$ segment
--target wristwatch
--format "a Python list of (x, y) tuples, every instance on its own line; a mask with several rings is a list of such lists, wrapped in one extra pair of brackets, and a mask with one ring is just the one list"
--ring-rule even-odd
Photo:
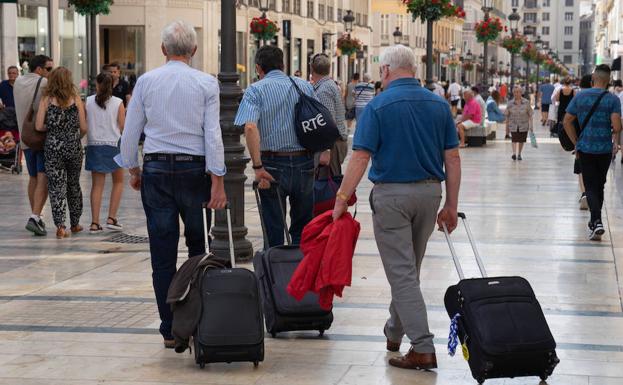
[(252, 168), (254, 170), (259, 170), (263, 168), (263, 165), (261, 164), (257, 165), (253, 165)]

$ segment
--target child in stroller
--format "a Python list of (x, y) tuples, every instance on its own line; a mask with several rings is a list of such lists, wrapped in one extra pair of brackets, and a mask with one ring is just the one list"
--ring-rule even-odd
[(15, 116), (15, 112), (13, 108), (5, 108), (0, 111), (0, 169), (8, 171), (18, 174), (21, 172), (21, 159), (19, 147), (17, 145), (19, 138), (19, 133)]
[(0, 154), (5, 155), (9, 153), (15, 149), (16, 145), (15, 139), (11, 131), (4, 130), (0, 130)]

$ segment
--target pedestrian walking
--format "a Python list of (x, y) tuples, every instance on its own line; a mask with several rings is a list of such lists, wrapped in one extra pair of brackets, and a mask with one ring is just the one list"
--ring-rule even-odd
[(356, 116), (355, 103), (354, 90), (359, 82), (360, 78), (360, 73), (354, 73), (350, 82), (346, 86), (344, 97), (344, 103), (346, 111), (346, 120), (347, 128), (350, 130), (352, 127), (353, 122)]
[[(384, 327), (388, 351), (398, 351), (405, 333), (411, 342), (409, 352), (404, 356), (390, 358), (389, 365), (410, 369), (432, 369), (437, 367), (433, 336), (429, 329), (425, 304), (420, 288), (420, 272), (428, 240), (434, 229), (436, 217), (439, 226), (445, 222), (450, 232), (456, 228), (458, 196), (461, 174), (457, 135), (449, 105), (445, 100), (422, 87), (414, 78), (416, 71), (416, 61), (412, 50), (402, 45), (396, 45), (386, 49), (381, 57), (381, 76), (385, 91), (371, 102), (358, 122), (353, 143), (353, 154), (337, 197), (333, 215), (334, 221), (347, 211), (347, 202), (359, 183), (371, 158), (372, 164), (368, 177), (374, 184), (370, 197), (375, 238), (391, 291), (390, 316)], [(437, 214), (441, 201), (443, 180), (446, 185), (446, 199), (442, 210)]]
[(125, 122), (125, 110), (122, 99), (112, 96), (113, 86), (113, 79), (111, 75), (106, 73), (100, 73), (96, 78), (96, 94), (88, 97), (86, 103), (86, 107), (88, 127), (85, 169), (92, 172), (92, 184), (90, 198), (91, 204), (92, 220), (89, 230), (90, 234), (97, 234), (103, 230), (100, 224), (100, 211), (103, 191), (107, 173), (112, 175), (112, 185), (106, 228), (118, 231), (124, 229), (117, 219), (117, 215), (123, 190), (124, 170), (113, 160), (119, 153), (118, 145)]
[(551, 99), (553, 94), (555, 90), (555, 86), (551, 84), (549, 78), (545, 78), (543, 83), (539, 87), (537, 99), (538, 101), (540, 96), (541, 110), (541, 123), (544, 127), (547, 123), (548, 119), (548, 114), (550, 107), (552, 103)]
[(373, 98), (375, 94), (374, 86), (370, 84), (371, 78), (371, 74), (364, 74), (362, 82), (358, 83), (353, 92), (354, 98), (354, 102), (356, 114), (356, 119), (359, 119), (364, 110), (367, 105)]
[(19, 71), (17, 66), (8, 66), (7, 73), (8, 79), (0, 82), (0, 109), (7, 108), (15, 108), (14, 93), (14, 86), (15, 82), (19, 75)]
[(450, 102), (452, 112), (453, 116), (456, 116), (459, 103), (461, 99), (462, 88), (460, 84), (459, 84), (454, 78), (448, 88), (447, 97)]
[(348, 148), (347, 147), (348, 133), (345, 124), (345, 110), (339, 89), (337, 85), (330, 76), (331, 64), (331, 59), (324, 53), (313, 55), (310, 64), (315, 93), (319, 101), (328, 109), (336, 123), (341, 137), (337, 139), (331, 150), (323, 153), (320, 158), (320, 165), (329, 167), (332, 175), (342, 175), (341, 166), (346, 157)]
[(528, 99), (523, 97), (523, 90), (521, 86), (515, 86), (513, 89), (513, 99), (509, 100), (506, 110), (507, 131), (511, 133), (512, 148), (513, 154), (511, 158), (514, 160), (522, 161), (522, 151), (527, 139), (528, 132), (533, 130), (533, 124), (532, 120), (533, 114), (533, 110)]
[[(14, 86), (14, 95), (16, 115), (19, 131), (21, 137), (24, 121), (32, 105), (34, 109), (34, 113), (37, 114), (41, 99), (47, 85), (47, 78), (53, 67), (52, 59), (44, 55), (37, 55), (30, 60), (30, 66), (31, 72), (16, 79)], [(31, 215), (26, 224), (26, 230), (33, 232), (36, 236), (43, 236), (47, 234), (45, 224), (41, 215), (45, 204), (48, 198), (48, 179), (45, 172), (44, 150), (38, 151), (31, 150), (21, 141), (20, 146), (23, 151), (29, 177), (28, 188), (28, 197), (31, 209)]]
[[(208, 207), (214, 209), (224, 208), (227, 200), (224, 188), (224, 176), (226, 172), (219, 111), (219, 85), (216, 78), (190, 67), (191, 60), (197, 50), (197, 35), (192, 25), (183, 21), (175, 21), (165, 27), (161, 36), (162, 41), (161, 48), (166, 60), (166, 64), (144, 74), (138, 79), (129, 105), (124, 129), (121, 139), (121, 152), (115, 159), (120, 166), (129, 169), (131, 187), (140, 191), (147, 222), (151, 259), (153, 285), (161, 322), (159, 330), (164, 339), (164, 347), (174, 348), (175, 342), (171, 333), (173, 316), (170, 307), (166, 302), (167, 293), (176, 269), (180, 231), (179, 219), (184, 223), (184, 233), (189, 257), (206, 253), (202, 204), (208, 200)], [(143, 165), (142, 173), (138, 158), (138, 145), (141, 132), (145, 134)], [(208, 227), (212, 219), (208, 212)]]
[(299, 98), (297, 91), (292, 82), (296, 84), (301, 91), (310, 96), (314, 96), (314, 88), (307, 82), (298, 78), (290, 78), (283, 72), (284, 66), (283, 51), (276, 46), (263, 46), (256, 53), (255, 61), (260, 80), (246, 89), (235, 120), (235, 125), (244, 125), (247, 145), (255, 174), (255, 181), (259, 183), (263, 220), (266, 227), (268, 242), (267, 248), (284, 244), (284, 227), (283, 210), (287, 197), (290, 203), (290, 233), (293, 244), (299, 244), (303, 229), (312, 218), (313, 209), (314, 155), (299, 144), (294, 127), (295, 106)]
[[(574, 157), (574, 174), (578, 175), (578, 181), (579, 189), (581, 194), (579, 200), (579, 210), (588, 210), (588, 200), (586, 195), (586, 191), (581, 171), (580, 162), (574, 151), (573, 153)], [(592, 88), (592, 75), (588, 74), (582, 77), (579, 84), (579, 89), (583, 90)], [(578, 91), (574, 93), (577, 95)], [(564, 123), (564, 117), (563, 119), (563, 125)], [(577, 120), (576, 122), (576, 128), (577, 126)]]
[[(618, 150), (621, 127), (621, 104), (619, 98), (607, 91), (610, 81), (611, 71), (609, 65), (598, 65), (592, 75), (593, 87), (582, 91), (571, 101), (567, 108), (564, 120), (564, 128), (570, 139), (576, 146), (576, 155), (579, 160), (582, 176), (586, 190), (586, 194), (591, 217), (588, 226), (590, 240), (599, 241), (605, 232), (601, 216), (604, 199), (604, 188), (609, 167), (613, 156)], [(578, 137), (574, 123), (575, 119), (584, 127)], [(589, 117), (591, 109), (595, 112)]]
[(112, 88), (113, 86), (113, 96), (120, 98), (123, 102), (125, 108), (130, 100), (131, 96), (131, 92), (129, 83), (121, 77), (121, 67), (117, 62), (112, 63), (108, 64), (108, 69), (112, 77), (113, 81)]
[[(622, 110), (623, 108), (623, 82), (621, 79), (617, 79), (614, 83), (614, 94), (618, 97), (621, 102)], [(621, 139), (618, 144), (620, 150), (623, 143), (623, 139)], [(623, 153), (622, 151), (621, 160), (622, 165), (623, 163)], [(615, 158), (612, 159), (615, 160)]]
[(80, 183), (80, 175), (82, 166), (83, 154), (81, 139), (87, 132), (87, 126), (84, 106), (77, 90), (74, 85), (71, 72), (66, 67), (58, 67), (50, 73), (48, 83), (40, 103), (36, 120), (36, 130), (47, 133), (44, 148), (45, 168), (48, 179), (48, 190), (51, 203), (54, 222), (57, 229), (56, 238), (61, 239), (69, 236), (65, 223), (67, 208), (70, 215), (70, 228), (72, 233), (80, 233), (83, 229), (79, 223), (83, 208), (83, 198)]
[(568, 77), (563, 80), (563, 86), (555, 93), (554, 98), (555, 103), (557, 103), (557, 124), (561, 126), (568, 106), (571, 101), (575, 96), (575, 92), (571, 85), (571, 81)]

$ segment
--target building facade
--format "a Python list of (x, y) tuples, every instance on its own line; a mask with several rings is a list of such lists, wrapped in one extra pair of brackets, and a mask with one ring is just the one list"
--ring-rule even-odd
[(595, 36), (594, 45), (594, 61), (595, 65), (604, 64), (614, 65), (616, 72), (615, 77), (621, 79), (620, 63), (623, 52), (623, 23), (621, 19), (621, 12), (623, 12), (623, 0), (595, 0), (594, 15)]
[(579, 76), (586, 74), (591, 73), (593, 67), (595, 62), (594, 53), (595, 33), (594, 29), (595, 25), (595, 17), (593, 13), (585, 15), (582, 15), (580, 21), (580, 41), (579, 45), (580, 53), (580, 71)]
[[(378, 76), (380, 57), (386, 48), (397, 42), (413, 49), (418, 65), (418, 78), (424, 79), (426, 70), (424, 62), (426, 53), (426, 24), (422, 23), (419, 19), (414, 21), (402, 2), (394, 0), (372, 0), (372, 30), (371, 73), (374, 77)], [(463, 20), (455, 18), (446, 18), (435, 23), (433, 34), (433, 43), (435, 58), (434, 75), (443, 80), (448, 80), (458, 75), (459, 68), (451, 68), (448, 63), (453, 46), (456, 57), (460, 55)], [(394, 35), (397, 30), (401, 35), (397, 41)]]

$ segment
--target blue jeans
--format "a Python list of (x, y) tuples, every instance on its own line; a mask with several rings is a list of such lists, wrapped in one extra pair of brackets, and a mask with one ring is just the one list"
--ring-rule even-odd
[[(267, 234), (269, 244), (265, 248), (283, 245), (285, 232), (282, 214), (285, 210), (287, 197), (289, 198), (290, 208), (290, 233), (293, 244), (300, 244), (303, 228), (312, 220), (313, 204), (314, 164), (313, 157), (307, 156), (280, 157), (275, 156), (262, 156), (262, 163), (266, 171), (271, 174), (277, 183), (279, 190), (279, 196), (276, 189), (260, 190), (260, 194), (262, 205), (262, 214)], [(278, 205), (282, 204), (283, 212)]]
[[(142, 176), (141, 193), (143, 205), (146, 216), (150, 247), (153, 285), (161, 321), (160, 332), (165, 339), (172, 339), (171, 332), (173, 316), (169, 306), (166, 302), (167, 293), (176, 269), (180, 231), (179, 218), (184, 222), (184, 232), (189, 257), (205, 253), (205, 245), (203, 225), (202, 203), (209, 201), (211, 181), (205, 172), (205, 165), (201, 162), (180, 163), (164, 161), (152, 161), (145, 163)], [(212, 219), (208, 217), (208, 225)]]

